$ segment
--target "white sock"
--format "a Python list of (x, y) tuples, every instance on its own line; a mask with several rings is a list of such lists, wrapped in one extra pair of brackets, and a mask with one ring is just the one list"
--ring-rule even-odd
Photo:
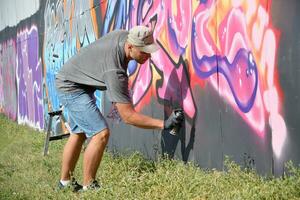
[(83, 186), (83, 189), (84, 191), (88, 189), (88, 186)]
[(68, 185), (70, 182), (70, 180), (60, 180), (60, 183), (64, 186)]

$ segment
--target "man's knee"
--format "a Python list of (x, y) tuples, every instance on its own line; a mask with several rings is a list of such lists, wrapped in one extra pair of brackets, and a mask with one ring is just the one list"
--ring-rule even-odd
[(110, 134), (110, 133), (109, 129), (106, 129), (102, 131), (101, 130), (100, 135), (102, 135), (105, 140), (108, 141)]
[(110, 133), (109, 129), (105, 129), (95, 135), (94, 138), (98, 141), (102, 143), (107, 143), (109, 139)]

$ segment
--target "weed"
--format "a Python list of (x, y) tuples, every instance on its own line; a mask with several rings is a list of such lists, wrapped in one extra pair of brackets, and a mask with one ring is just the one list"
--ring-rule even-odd
[[(284, 177), (280, 178), (270, 177), (267, 178), (257, 175), (255, 171), (250, 168), (243, 169), (228, 158), (225, 159), (225, 171), (219, 171), (214, 169), (210, 170), (203, 170), (192, 163), (185, 164), (181, 161), (169, 159), (167, 156), (161, 156), (156, 162), (143, 158), (142, 154), (136, 153), (125, 155), (118, 154), (106, 151), (97, 175), (102, 184), (103, 188), (98, 192), (89, 192), (78, 194), (73, 193), (70, 191), (57, 191), (57, 183), (59, 178), (61, 157), (62, 150), (66, 140), (51, 142), (49, 148), (50, 152), (48, 156), (42, 156), (44, 133), (38, 132), (30, 128), (18, 125), (14, 122), (12, 122), (2, 115), (0, 115), (0, 199), (109, 199), (190, 199), (194, 200), (209, 199), (300, 199), (300, 169), (289, 162), (286, 166), (287, 172)], [(80, 181), (82, 178), (82, 157), (80, 157), (74, 176)]]

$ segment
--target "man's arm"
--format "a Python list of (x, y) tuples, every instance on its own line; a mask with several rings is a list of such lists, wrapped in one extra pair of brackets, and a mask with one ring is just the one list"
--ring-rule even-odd
[(141, 128), (150, 129), (163, 129), (164, 127), (164, 122), (163, 120), (155, 119), (151, 117), (141, 114), (135, 111), (131, 103), (116, 103), (116, 106), (120, 115), (122, 119), (126, 124), (130, 124)]

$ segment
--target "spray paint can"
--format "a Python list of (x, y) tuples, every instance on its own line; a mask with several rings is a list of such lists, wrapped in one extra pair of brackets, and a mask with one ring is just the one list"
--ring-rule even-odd
[[(176, 125), (178, 126), (175, 126), (171, 129), (170, 134), (172, 135), (176, 135), (178, 133), (180, 126), (181, 125)], [(175, 116), (178, 117), (181, 115), (180, 111), (176, 111), (178, 112), (175, 112)]]

